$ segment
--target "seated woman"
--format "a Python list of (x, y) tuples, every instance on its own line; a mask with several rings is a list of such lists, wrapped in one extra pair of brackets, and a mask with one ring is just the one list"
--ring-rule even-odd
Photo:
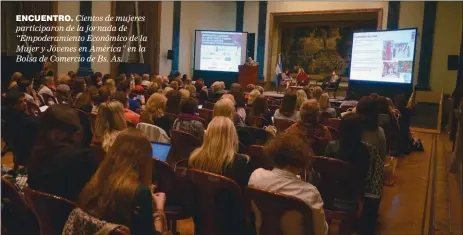
[(301, 90), (297, 90), (296, 93), (297, 98), (296, 103), (296, 107), (294, 107), (298, 110), (299, 110), (303, 102), (307, 100), (307, 96), (305, 92), (306, 91)]
[(212, 92), (209, 98), (212, 100), (215, 100), (220, 99), (223, 94), (225, 94), (224, 88), (225, 90), (225, 86), (224, 82), (220, 81), (216, 81), (211, 85), (212, 91)]
[(374, 234), (382, 190), (382, 181), (374, 179), (382, 179), (384, 171), (384, 163), (375, 147), (362, 141), (362, 120), (359, 115), (353, 113), (349, 113), (343, 116), (340, 129), (341, 136), (339, 141), (335, 141), (328, 145), (324, 156), (326, 156), (339, 159), (348, 162), (354, 166), (360, 175), (365, 180), (364, 193), (364, 212), (362, 216), (362, 226), (363, 234)]
[(299, 112), (296, 108), (296, 104), (297, 98), (294, 92), (287, 92), (284, 96), (280, 105), (280, 108), (275, 111), (274, 116), (275, 119), (283, 119), (293, 121), (295, 122), (300, 119)]
[(336, 110), (330, 106), (329, 96), (327, 93), (323, 93), (320, 97), (319, 102), (320, 108), (320, 112), (323, 113), (327, 113), (332, 117), (330, 118), (335, 118), (337, 115)]
[(92, 113), (97, 114), (98, 114), (99, 110), (100, 104), (109, 102), (110, 100), (111, 93), (110, 90), (105, 87), (102, 87), (98, 89), (97, 96), (92, 97), (95, 99), (93, 101), (94, 105), (92, 109)]
[(111, 101), (110, 103), (101, 103), (99, 110), (96, 120), (95, 125), (95, 129), (93, 138), (92, 143), (98, 145), (100, 144), (106, 153), (112, 145), (118, 134), (123, 130), (127, 128), (127, 124), (124, 115), (124, 109), (122, 105), (119, 101)]
[(223, 175), (234, 180), (237, 184), (243, 188), (246, 187), (251, 173), (251, 169), (249, 163), (249, 156), (238, 154), (238, 138), (235, 127), (230, 119), (226, 117), (219, 116), (214, 118), (209, 124), (204, 137), (203, 145), (192, 152), (189, 159), (189, 166), (206, 171)]
[[(167, 99), (163, 94), (156, 93), (149, 98), (147, 102), (144, 110), (140, 116), (140, 122), (142, 122), (155, 125), (161, 128), (170, 136), (170, 131), (172, 127), (172, 123), (168, 117), (164, 115), (164, 111), (166, 108)], [(174, 91), (177, 92), (179, 91)]]
[(290, 87), (292, 80), (292, 78), (289, 70), (287, 70), (283, 73), (281, 73), (281, 77), (280, 86), (285, 86), (285, 89), (288, 89)]
[(306, 74), (303, 68), (301, 67), (298, 72), (296, 79), (297, 79), (297, 85), (300, 86), (304, 86), (309, 85), (310, 81), (310, 76)]
[(244, 125), (245, 124), (246, 114), (246, 109), (245, 111), (246, 105), (245, 94), (242, 92), (241, 85), (237, 83), (233, 83), (231, 86), (231, 91), (228, 93), (231, 94), (234, 98), (236, 111), (239, 116), (240, 120), (239, 123), (243, 124)]
[(31, 157), (28, 164), (28, 184), (30, 188), (75, 201), (81, 191), (97, 169), (95, 158), (91, 150), (86, 148), (81, 148), (82, 137), (80, 121), (76, 110), (64, 104), (56, 104), (49, 107), (41, 118), (38, 131), (35, 145), (31, 153)]
[(262, 117), (264, 120), (263, 126), (268, 126), (273, 125), (272, 117), (272, 113), (269, 111), (268, 107), (268, 103), (266, 98), (262, 95), (261, 95), (257, 97), (254, 102), (250, 113), (250, 116), (255, 116)]
[(356, 113), (362, 117), (363, 121), (363, 128), (362, 141), (372, 145), (377, 149), (383, 161), (386, 159), (388, 153), (385, 134), (383, 129), (378, 126), (378, 108), (376, 100), (375, 100), (369, 96), (365, 96), (360, 99), (357, 105), (356, 109)]
[(247, 107), (252, 107), (254, 101), (257, 97), (261, 95), (260, 91), (256, 89), (254, 89), (248, 94)]
[[(165, 198), (163, 193), (153, 193), (152, 177), (153, 173), (152, 154), (152, 149), (151, 144), (147, 138), (140, 130), (133, 128), (128, 128), (120, 133), (116, 140), (96, 172), (79, 195), (77, 202), (79, 208), (90, 215), (104, 221), (127, 226), (133, 235), (152, 234), (161, 234), (156, 232), (154, 224), (157, 218), (164, 217), (163, 213)], [(164, 232), (163, 226), (159, 226), (160, 232)]]
[[(300, 179), (298, 176), (311, 162), (311, 156), (310, 141), (304, 135), (290, 134), (282, 134), (271, 140), (265, 147), (265, 151), (269, 157), (274, 162), (275, 168), (272, 170), (267, 170), (260, 168), (254, 171), (249, 180), (249, 186), (296, 197), (305, 202), (312, 209), (313, 229), (313, 234), (318, 235), (324, 235), (328, 233), (328, 228), (323, 207), (323, 201), (319, 192), (316, 187), (311, 184)], [(257, 217), (257, 225), (260, 217)]]
[(226, 117), (233, 121), (237, 120), (236, 119), (236, 113), (234, 105), (234, 103), (231, 99), (227, 98), (223, 98), (225, 99), (221, 99), (214, 104), (213, 113), (213, 117), (222, 116)]
[(321, 87), (324, 91), (325, 88), (331, 88), (335, 87), (340, 78), (336, 73), (336, 71), (332, 71), (332, 72), (331, 76), (324, 80)]
[[(244, 108), (241, 108), (237, 106), (237, 102), (235, 100), (234, 96), (230, 94), (225, 94), (220, 98), (223, 99), (229, 99), (233, 102), (235, 111), (234, 117), (233, 119), (235, 126), (244, 126), (245, 124), (246, 112)], [(242, 101), (244, 102), (244, 98)], [(242, 104), (243, 106), (243, 103)]]
[(186, 132), (191, 134), (197, 138), (202, 141), (204, 134), (204, 127), (198, 116), (196, 115), (197, 111), (197, 106), (198, 104), (196, 99), (192, 97), (182, 99), (180, 107), (181, 107), (180, 112), (177, 119), (173, 123), (172, 129)]
[[(178, 89), (169, 88), (169, 89), (166, 88), (164, 93), (166, 100), (165, 108), (164, 108), (166, 112), (176, 114), (179, 112), (181, 97), (181, 95)], [(161, 97), (157, 96), (157, 100), (158, 99)]]

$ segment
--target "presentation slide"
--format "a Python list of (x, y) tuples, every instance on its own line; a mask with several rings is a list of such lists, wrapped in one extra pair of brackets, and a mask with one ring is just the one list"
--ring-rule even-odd
[(405, 30), (384, 31), (370, 32), (364, 32), (354, 33), (353, 38), (352, 54), (351, 63), (350, 80), (357, 81), (374, 81), (379, 82), (402, 83), (408, 84), (412, 83), (412, 77), (415, 54), (416, 34), (416, 29), (407, 29)]
[(238, 72), (238, 66), (244, 64), (246, 60), (246, 47), (247, 33), (239, 32), (208, 31), (196, 31), (195, 55), (195, 70), (231, 72)]

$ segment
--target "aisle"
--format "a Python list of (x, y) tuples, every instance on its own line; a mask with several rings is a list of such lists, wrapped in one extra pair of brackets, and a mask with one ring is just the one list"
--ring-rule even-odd
[(379, 234), (384, 235), (421, 235), (423, 230), (426, 235), (429, 227), (427, 227), (429, 216), (424, 217), (425, 213), (429, 213), (429, 206), (425, 209), (425, 204), (430, 204), (431, 199), (430, 195), (431, 189), (427, 187), (432, 184), (430, 181), (428, 185), (428, 179), (432, 179), (432, 154), (434, 151), (436, 139), (436, 135), (424, 133), (416, 133), (416, 136), (421, 139), (425, 150), (424, 152), (414, 152), (403, 159), (399, 159), (396, 171), (396, 182), (394, 186), (384, 186), (379, 215)]

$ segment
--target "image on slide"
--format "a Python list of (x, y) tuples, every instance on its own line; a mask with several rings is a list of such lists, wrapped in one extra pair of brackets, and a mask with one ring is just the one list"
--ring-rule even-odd
[(382, 77), (385, 78), (399, 78), (398, 66), (398, 62), (383, 62), (383, 68)]
[(392, 59), (393, 41), (389, 40), (385, 41), (384, 40), (383, 44), (382, 59), (385, 60), (390, 60)]
[(394, 43), (393, 46), (393, 58), (396, 59), (402, 60), (411, 59), (410, 57), (411, 55), (410, 51), (410, 47), (408, 43)]
[(411, 73), (412, 71), (412, 61), (399, 61), (398, 64), (398, 72), (401, 73)]

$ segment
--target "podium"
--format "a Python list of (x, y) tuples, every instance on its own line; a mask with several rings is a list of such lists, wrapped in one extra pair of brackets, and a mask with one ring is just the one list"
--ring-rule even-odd
[(258, 74), (258, 66), (240, 65), (239, 67), (238, 78), (238, 82), (241, 86), (243, 90), (245, 89), (248, 84), (254, 84), (254, 86), (257, 82)]

